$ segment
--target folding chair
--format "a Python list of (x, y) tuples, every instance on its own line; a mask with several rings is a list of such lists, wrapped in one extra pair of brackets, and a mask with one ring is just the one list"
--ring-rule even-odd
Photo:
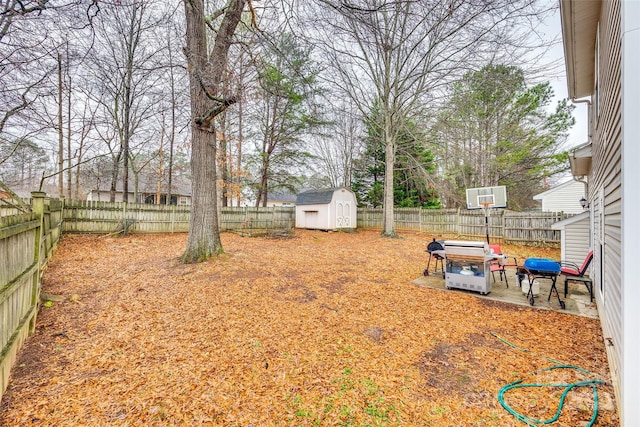
[(499, 244), (490, 244), (489, 247), (493, 252), (493, 254), (501, 257), (501, 259), (495, 260), (490, 263), (490, 269), (495, 283), (496, 280), (495, 277), (495, 271), (499, 272), (500, 276), (500, 280), (502, 281), (503, 276), (508, 289), (508, 283), (507, 274), (505, 268), (508, 267), (513, 267), (518, 268), (518, 265), (516, 257), (504, 255), (501, 248)]
[(590, 295), (590, 301), (593, 302), (593, 285), (592, 280), (588, 277), (583, 277), (593, 259), (593, 249), (588, 254), (580, 267), (575, 263), (568, 261), (560, 261), (561, 269), (561, 274), (565, 275), (564, 291), (565, 299), (568, 291), (568, 283), (572, 281), (582, 283), (587, 287)]

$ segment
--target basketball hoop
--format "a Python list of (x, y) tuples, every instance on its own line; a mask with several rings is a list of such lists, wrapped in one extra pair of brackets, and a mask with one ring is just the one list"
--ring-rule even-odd
[(488, 187), (470, 188), (466, 189), (466, 195), (467, 209), (471, 210), (476, 209), (482, 209), (485, 215), (485, 227), (487, 244), (489, 241), (489, 208), (506, 208), (507, 206), (506, 186), (495, 186), (493, 187)]
[(488, 187), (472, 188), (466, 189), (466, 199), (467, 209), (471, 210), (476, 209), (501, 208), (507, 208), (506, 186), (497, 186), (495, 187)]

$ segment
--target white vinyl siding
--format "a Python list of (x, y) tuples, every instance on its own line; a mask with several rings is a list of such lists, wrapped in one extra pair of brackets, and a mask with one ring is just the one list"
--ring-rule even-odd
[[(640, 408), (638, 404), (639, 393), (640, 369), (637, 358), (640, 351), (640, 341), (638, 331), (640, 320), (638, 309), (640, 302), (640, 290), (637, 277), (637, 265), (640, 254), (640, 224), (637, 217), (640, 210), (640, 202), (638, 198), (640, 182), (638, 167), (640, 159), (640, 147), (638, 143), (640, 107), (640, 83), (638, 79), (640, 72), (640, 59), (638, 55), (638, 47), (640, 43), (640, 4), (636, 1), (625, 1), (622, 5), (622, 96), (623, 144), (622, 167), (618, 174), (621, 178), (611, 180), (615, 191), (608, 202), (608, 206), (614, 214), (607, 220), (607, 224), (611, 224), (607, 237), (613, 239), (622, 238), (623, 244), (617, 255), (621, 261), (623, 273), (621, 279), (622, 286), (623, 348), (617, 350), (622, 352), (622, 388), (623, 402), (622, 425), (640, 425)], [(611, 258), (616, 256), (612, 251)], [(617, 235), (622, 230), (622, 236)]]
[(593, 202), (594, 240), (594, 262), (591, 270), (596, 286), (602, 292), (595, 292), (604, 334), (612, 343), (608, 350), (611, 373), (618, 393), (621, 389), (623, 340), (622, 305), (621, 226), (621, 166), (622, 162), (621, 103), (621, 48), (620, 13), (621, 3), (617, 1), (602, 2), (599, 27), (599, 55), (597, 62), (601, 69), (598, 85), (598, 120), (592, 117), (591, 123), (597, 124), (593, 134), (592, 149), (593, 159), (588, 198)]
[(562, 260), (570, 261), (576, 263), (579, 267), (583, 263), (591, 247), (589, 224), (589, 218), (587, 217), (572, 224), (568, 224), (562, 232), (562, 245), (561, 254)]
[(585, 196), (585, 184), (577, 181), (571, 180), (555, 187), (543, 193), (534, 196), (534, 200), (541, 200), (542, 205), (541, 208), (543, 212), (562, 212), (570, 214), (579, 214), (585, 212), (580, 203), (580, 199)]

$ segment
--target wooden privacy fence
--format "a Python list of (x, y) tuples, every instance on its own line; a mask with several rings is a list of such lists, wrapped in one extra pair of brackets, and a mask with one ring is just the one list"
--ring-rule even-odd
[[(66, 201), (64, 211), (63, 232), (108, 233), (123, 231), (138, 233), (175, 232), (187, 232), (189, 228), (190, 206), (160, 205), (87, 201)], [(272, 207), (266, 208), (244, 207), (227, 207), (221, 209), (221, 231), (238, 231), (250, 233), (281, 231), (290, 231), (295, 225), (295, 208), (289, 207)]]
[(164, 232), (183, 232), (188, 231), (190, 210), (189, 206), (161, 205), (90, 201), (67, 200), (65, 202), (62, 232), (81, 233), (112, 233), (118, 231), (145, 233)]
[[(188, 232), (189, 226), (190, 206), (183, 206), (81, 201), (65, 201), (63, 232), (108, 233), (123, 231), (137, 233), (174, 232)], [(485, 217), (481, 210), (452, 209), (433, 210), (414, 208), (397, 208), (394, 212), (396, 230), (401, 231), (415, 231), (457, 235), (463, 238), (484, 239), (486, 234)], [(490, 240), (518, 244), (560, 244), (560, 231), (550, 229), (553, 223), (568, 218), (568, 214), (545, 212), (528, 212), (524, 213), (491, 209), (488, 218)], [(245, 232), (249, 234), (266, 232), (289, 231), (295, 227), (295, 207), (227, 207), (221, 209), (221, 230)], [(359, 208), (357, 214), (358, 228), (382, 229), (383, 209)]]
[(29, 334), (34, 330), (40, 293), (42, 273), (61, 236), (62, 206), (61, 201), (45, 199), (45, 193), (33, 192), (31, 202), (32, 212), (7, 216), (0, 219), (0, 391), (0, 399), (6, 388), (10, 370), (16, 358), (18, 351)]
[[(505, 210), (490, 209), (488, 215), (488, 225), (490, 240), (508, 243), (528, 245), (549, 244), (558, 245), (561, 238), (560, 231), (551, 229), (552, 224), (569, 217), (569, 214), (553, 212), (516, 212)], [(451, 209), (436, 210), (413, 208), (395, 208), (394, 215), (396, 230), (401, 231), (435, 232), (442, 234), (454, 234), (464, 238), (485, 239), (487, 226), (485, 222), (485, 213), (481, 210)], [(358, 208), (358, 228), (370, 228), (381, 229), (383, 222), (383, 209)]]

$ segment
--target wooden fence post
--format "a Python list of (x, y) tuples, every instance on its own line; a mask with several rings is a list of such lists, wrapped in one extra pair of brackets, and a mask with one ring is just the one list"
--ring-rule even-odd
[[(34, 262), (36, 266), (33, 273), (32, 280), (31, 307), (37, 305), (40, 295), (40, 282), (41, 252), (44, 216), (44, 204), (46, 193), (42, 192), (31, 192), (32, 202), (32, 210), (38, 215), (40, 224), (34, 230)], [(29, 334), (32, 334), (35, 330), (35, 322), (36, 316), (33, 316), (29, 325)]]
[(173, 233), (174, 233), (175, 227), (175, 217), (176, 205), (170, 205), (172, 206), (171, 215), (170, 222), (171, 220), (170, 232)]

